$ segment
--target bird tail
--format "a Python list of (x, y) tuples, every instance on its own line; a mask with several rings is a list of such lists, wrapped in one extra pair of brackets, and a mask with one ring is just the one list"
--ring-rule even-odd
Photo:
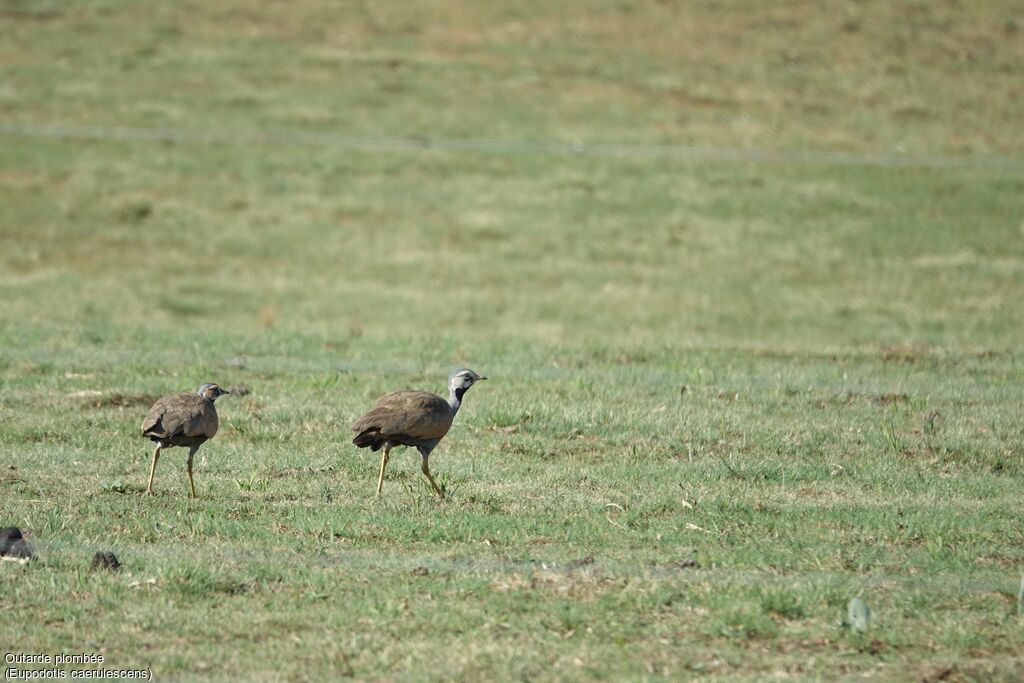
[(353, 443), (360, 448), (370, 447), (372, 451), (377, 451), (384, 445), (384, 441), (381, 437), (380, 432), (374, 429), (369, 429), (360, 433), (353, 439)]

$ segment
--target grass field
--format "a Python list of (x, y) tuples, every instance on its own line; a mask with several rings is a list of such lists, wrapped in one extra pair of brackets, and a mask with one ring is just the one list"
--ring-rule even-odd
[[(585, 2), (560, 11), (551, 3), (289, 3), (0, 0), (0, 128), (6, 123), (123, 126), (187, 132), (179, 141), (0, 135), (0, 526), (19, 525), (39, 552), (32, 564), (0, 563), (0, 650), (25, 653), (103, 653), (107, 668), (149, 667), (160, 680), (815, 680), (1014, 681), (1024, 678), (1024, 623), (1017, 600), (1024, 563), (1024, 208), (1024, 16), (1015, 2)], [(394, 454), (381, 500), (373, 498), (378, 456), (350, 445), (349, 423), (385, 391), (408, 386), (442, 391), (448, 369), (463, 364), (491, 377), (473, 390), (430, 464), (450, 499), (436, 501), (412, 451)], [(181, 449), (160, 459), (154, 497), (142, 498), (151, 451), (137, 429), (154, 398), (210, 381), (250, 391), (218, 401), (222, 430), (197, 456), (198, 500), (189, 500)], [(727, 150), (739, 159), (647, 152), (576, 154), (331, 143), (203, 142), (202, 131), (609, 145), (669, 145)], [(867, 632), (843, 627), (848, 600), (859, 595), (873, 610)], [(88, 570), (93, 552), (112, 549), (125, 565), (119, 574)], [(835, 161), (784, 162), (791, 152), (841, 153)]]

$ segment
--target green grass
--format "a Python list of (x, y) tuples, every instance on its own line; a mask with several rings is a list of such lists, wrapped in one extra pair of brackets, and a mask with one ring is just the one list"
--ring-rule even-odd
[[(2, 136), (0, 161), (0, 525), (20, 525), (40, 556), (28, 566), (0, 562), (0, 642), (16, 653), (102, 652), (111, 667), (149, 667), (162, 679), (604, 680), (760, 679), (1016, 680), (1024, 674), (1024, 629), (1016, 598), (1024, 561), (1024, 389), (1021, 167), (934, 167), (731, 162), (662, 157)], [(1022, 158), (1020, 70), (1024, 33), (1013, 4), (721, 3), (682, 9), (666, 3), (591, 2), (571, 15), (542, 3), (442, 3), (402, 11), (364, 3), (66, 3), (0, 2), (0, 120), (228, 131), (301, 131), (372, 137), (410, 136), (722, 146), (734, 149)], [(412, 452), (395, 453), (381, 501), (373, 498), (378, 456), (352, 447), (348, 425), (383, 392), (404, 386), (442, 390), (446, 371), (464, 363), (491, 378), (474, 389), (430, 464), (450, 500), (437, 502)], [(188, 500), (182, 451), (161, 458), (154, 497), (142, 498), (151, 452), (137, 430), (152, 399), (208, 381), (251, 390), (219, 401), (221, 431), (197, 456), (198, 501)], [(848, 601), (858, 595), (872, 608), (871, 629), (858, 634), (843, 627)], [(114, 550), (125, 567), (117, 574), (87, 569), (96, 550)]]

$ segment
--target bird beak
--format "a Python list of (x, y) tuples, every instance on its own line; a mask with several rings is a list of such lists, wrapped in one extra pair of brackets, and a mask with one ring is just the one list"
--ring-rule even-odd
[(224, 394), (229, 394), (232, 393), (226, 390), (221, 390), (221, 393)]
[(488, 378), (485, 376), (481, 376), (477, 378), (477, 381), (483, 380), (487, 380)]

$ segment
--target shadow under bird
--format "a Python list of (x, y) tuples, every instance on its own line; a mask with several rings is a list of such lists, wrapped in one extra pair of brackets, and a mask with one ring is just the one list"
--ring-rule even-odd
[(469, 369), (461, 368), (450, 373), (448, 385), (450, 395), (447, 400), (430, 392), (415, 390), (400, 390), (385, 395), (379, 399), (373, 408), (354, 422), (352, 428), (357, 434), (352, 443), (361, 448), (368, 447), (375, 452), (383, 447), (377, 491), (380, 496), (391, 449), (398, 446), (416, 447), (422, 456), (421, 468), (433, 489), (442, 500), (446, 497), (430, 473), (428, 461), (431, 452), (448, 432), (459, 409), (465, 392), (476, 382), (488, 379)]
[(151, 495), (156, 465), (162, 450), (177, 446), (188, 447), (187, 468), (191, 497), (196, 497), (192, 471), (194, 455), (201, 445), (217, 433), (219, 422), (214, 402), (221, 396), (230, 393), (216, 384), (204, 384), (194, 393), (187, 392), (171, 394), (160, 398), (152, 407), (142, 424), (142, 435), (156, 443), (152, 458), (151, 469), (146, 493)]

